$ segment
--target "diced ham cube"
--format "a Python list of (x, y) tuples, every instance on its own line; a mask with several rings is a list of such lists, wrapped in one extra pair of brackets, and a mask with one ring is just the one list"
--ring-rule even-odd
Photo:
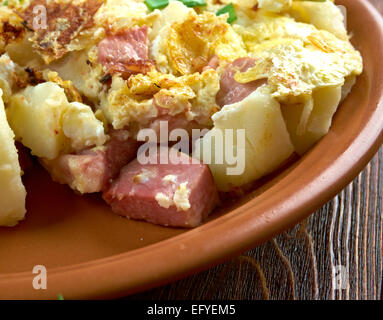
[(67, 184), (73, 189), (82, 193), (93, 193), (105, 190), (109, 187), (111, 180), (117, 177), (121, 168), (135, 158), (138, 146), (136, 141), (130, 138), (126, 130), (112, 130), (110, 133), (110, 140), (103, 146), (84, 151), (78, 154), (71, 154), (59, 156), (58, 158), (50, 161), (45, 160), (41, 160), (42, 164), (50, 173), (53, 179), (60, 183)]
[(137, 156), (137, 152), (139, 144), (136, 140), (132, 138), (127, 130), (119, 129), (121, 130), (113, 130), (113, 129), (109, 132), (110, 140), (106, 144), (106, 150), (105, 154), (107, 178), (109, 180), (113, 179), (117, 177), (122, 167), (127, 164)]
[[(158, 225), (177, 227), (196, 227), (205, 219), (218, 203), (218, 193), (208, 166), (192, 158), (185, 154), (166, 148), (162, 146), (154, 157), (157, 163), (140, 164), (137, 158), (122, 169), (119, 178), (114, 181), (109, 190), (103, 193), (103, 197), (115, 213), (134, 219), (147, 221)], [(169, 164), (160, 163), (160, 159), (166, 158), (170, 154), (170, 150), (179, 156), (180, 163), (176, 164), (169, 159)]]
[(72, 189), (82, 193), (92, 193), (102, 191), (103, 186), (107, 184), (105, 149), (100, 147), (99, 150), (95, 151), (90, 150), (76, 155), (70, 154), (60, 156), (53, 160), (39, 160), (42, 164), (50, 173), (53, 180), (60, 183), (69, 185)]
[(251, 68), (255, 65), (255, 60), (251, 58), (239, 58), (226, 67), (225, 71), (222, 76), (220, 80), (220, 89), (216, 97), (216, 101), (219, 106), (229, 105), (241, 101), (253, 92), (267, 81), (266, 79), (262, 79), (254, 81), (247, 83), (240, 83), (235, 80), (235, 75), (237, 71), (244, 72)]
[(124, 78), (128, 78), (130, 75), (138, 73), (145, 73), (151, 69), (152, 62), (148, 57), (148, 26), (142, 26), (144, 27), (134, 28), (127, 30), (121, 31), (114, 35), (110, 35), (101, 41), (98, 45), (98, 57), (99, 61), (104, 67), (107, 73), (113, 74), (116, 73), (120, 73)]

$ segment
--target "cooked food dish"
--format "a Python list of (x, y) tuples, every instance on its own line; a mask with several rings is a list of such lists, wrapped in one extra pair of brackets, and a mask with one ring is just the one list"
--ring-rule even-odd
[(100, 193), (113, 212), (126, 217), (171, 227), (196, 227), (220, 204), (220, 198), (245, 189), (256, 180), (276, 170), (295, 153), (301, 156), (329, 131), (333, 116), (340, 104), (350, 92), (363, 67), (362, 56), (352, 45), (345, 24), (344, 12), (331, 1), (255, 0), (46, 0), (6, 0), (0, 8), (0, 87), (2, 94), (0, 105), (0, 182), (3, 192), (0, 198), (0, 225), (13, 226), (24, 218), (26, 192), (20, 175), (29, 168), (24, 166), (23, 156), (30, 154), (49, 172), (53, 180), (67, 185), (78, 193)]

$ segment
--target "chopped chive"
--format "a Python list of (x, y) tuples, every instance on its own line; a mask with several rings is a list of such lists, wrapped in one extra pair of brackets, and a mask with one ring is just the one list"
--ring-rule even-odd
[(204, 0), (178, 0), (181, 2), (186, 6), (191, 8), (195, 7), (204, 6), (206, 5), (206, 1)]
[(57, 299), (60, 300), (64, 300), (64, 297), (61, 293), (57, 295)]
[(238, 19), (236, 14), (234, 5), (231, 3), (223, 7), (219, 10), (216, 13), (217, 16), (227, 13), (229, 14), (229, 16), (227, 20), (228, 23), (231, 23)]
[(169, 0), (146, 0), (144, 1), (147, 6), (150, 10), (160, 9), (165, 7), (169, 4)]
[(6, 0), (3, 2), (3, 6), (8, 6), (8, 0)]

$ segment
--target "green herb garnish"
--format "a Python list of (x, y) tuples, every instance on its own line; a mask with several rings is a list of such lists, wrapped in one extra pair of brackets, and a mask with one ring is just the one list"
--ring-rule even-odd
[(61, 293), (57, 295), (57, 299), (60, 300), (64, 300), (64, 297)]
[(169, 4), (169, 0), (145, 0), (144, 2), (150, 10), (160, 9), (165, 7)]
[(206, 1), (204, 0), (178, 0), (181, 2), (186, 6), (191, 8), (195, 7), (204, 6), (206, 5)]
[(219, 10), (216, 13), (217, 16), (227, 13), (229, 14), (229, 16), (227, 20), (228, 23), (231, 23), (238, 19), (236, 14), (234, 5), (231, 3), (223, 7)]

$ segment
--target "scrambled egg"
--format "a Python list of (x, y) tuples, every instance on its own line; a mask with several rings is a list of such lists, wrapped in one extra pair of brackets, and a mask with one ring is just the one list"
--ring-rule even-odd
[(155, 195), (155, 200), (157, 201), (158, 205), (162, 207), (167, 209), (171, 207), (171, 206), (175, 206), (178, 212), (179, 211), (185, 211), (189, 210), (191, 206), (189, 201), (190, 189), (187, 188), (187, 182), (183, 182), (178, 186), (177, 187), (172, 198), (164, 193), (160, 192)]
[(219, 108), (216, 104), (215, 97), (219, 89), (219, 78), (217, 72), (211, 68), (201, 73), (195, 73), (178, 77), (171, 74), (164, 74), (154, 70), (145, 75), (141, 74), (130, 77), (128, 81), (125, 81), (120, 77), (114, 75), (110, 90), (101, 96), (101, 108), (109, 122), (117, 129), (137, 123), (146, 124), (158, 116), (158, 108), (154, 107), (154, 99), (158, 106), (168, 110), (170, 115), (176, 115), (180, 113), (185, 113), (188, 119), (197, 121), (208, 126), (212, 124), (211, 117)]
[(178, 1), (171, 1), (169, 5), (159, 17), (160, 21), (169, 21), (168, 16), (173, 23), (165, 22), (161, 29), (155, 25), (158, 30), (155, 34), (157, 34), (153, 41), (151, 53), (161, 71), (178, 75), (183, 75), (201, 71), (213, 55), (217, 55), (222, 61), (231, 61), (247, 55), (240, 37), (226, 21), (227, 17), (223, 15), (217, 17), (214, 13), (207, 11), (198, 14), (193, 10), (187, 8)]
[[(343, 85), (346, 78), (354, 77), (362, 72), (362, 60), (360, 54), (350, 44), (343, 22), (341, 11), (330, 1), (323, 2), (282, 0), (224, 0), (224, 4), (233, 3), (238, 17), (232, 24), (226, 22), (228, 14), (218, 15), (214, 14), (224, 5), (208, 0), (206, 7), (188, 8), (180, 1), (171, 0), (165, 8), (152, 10), (141, 0), (107, 0), (100, 5), (94, 0), (89, 4), (79, 0), (77, 5), (84, 7), (100, 8), (90, 18), (94, 23), (81, 25), (77, 35), (71, 34), (62, 47), (56, 48), (54, 52), (68, 51), (66, 55), (49, 63), (48, 68), (57, 72), (63, 80), (71, 80), (78, 92), (103, 112), (108, 122), (116, 129), (133, 124), (145, 125), (159, 114), (154, 102), (155, 95), (168, 96), (180, 104), (173, 103), (171, 113), (185, 112), (187, 118), (208, 126), (212, 125), (211, 116), (220, 109), (215, 102), (215, 96), (220, 88), (219, 80), (228, 64), (238, 58), (251, 57), (257, 62), (249, 71), (235, 74), (235, 81), (246, 83), (259, 79), (266, 79), (274, 98), (283, 103), (307, 103), (315, 90), (328, 86)], [(142, 26), (148, 26), (148, 57), (155, 62), (155, 69), (146, 74), (139, 73), (126, 80), (116, 74), (108, 87), (100, 81), (105, 74), (102, 65), (98, 62), (97, 43), (109, 34)], [(219, 63), (206, 73), (206, 67), (215, 56)], [(11, 59), (16, 51), (10, 43)], [(42, 56), (48, 63), (52, 57), (47, 60), (45, 52)], [(69, 14), (64, 10), (62, 14), (66, 18)], [(6, 97), (10, 89), (4, 88)], [(34, 0), (42, 3), (46, 0)]]
[(12, 94), (12, 88), (14, 84), (15, 80), (15, 79), (14, 75), (16, 71), (15, 69), (16, 67), (14, 62), (9, 58), (8, 54), (3, 54), (0, 58), (0, 88), (2, 89), (3, 95), (3, 100), (6, 104), (8, 102)]
[(261, 8), (268, 11), (275, 12), (281, 12), (285, 10), (289, 9), (292, 3), (292, 0), (259, 0), (258, 2), (259, 8)]
[(249, 28), (238, 27), (237, 29), (242, 35), (250, 56), (256, 59), (256, 65), (252, 68), (243, 73), (237, 73), (235, 78), (238, 82), (245, 83), (263, 78), (267, 78), (273, 93), (273, 96), (284, 102), (288, 102), (291, 96), (300, 96), (305, 99), (312, 94), (314, 89), (329, 86), (343, 85), (346, 77), (359, 75), (362, 71), (362, 59), (360, 53), (354, 49), (348, 41), (344, 41), (327, 31), (317, 29), (311, 25), (297, 22), (288, 17), (280, 17), (255, 24)]
[[(279, 0), (249, 1), (234, 1), (239, 19), (231, 25), (225, 22), (226, 16), (215, 16), (212, 12), (217, 8), (217, 4), (209, 2), (205, 10), (193, 10), (185, 6), (179, 1), (170, 1), (169, 5), (162, 10), (155, 10), (147, 15), (150, 19), (146, 23), (152, 27), (149, 36), (151, 42), (150, 55), (154, 60), (160, 73), (156, 74), (157, 80), (151, 75), (131, 80), (123, 86), (127, 87), (135, 81), (135, 87), (140, 87), (140, 95), (151, 99), (134, 99), (134, 94), (127, 94), (125, 88), (121, 104), (121, 91), (110, 90), (106, 100), (104, 92), (101, 105), (111, 123), (118, 129), (134, 121), (147, 123), (149, 119), (158, 115), (156, 110), (150, 110), (152, 96), (159, 91), (152, 87), (164, 77), (178, 81), (187, 75), (199, 75), (188, 78), (196, 80), (196, 86), (201, 80), (202, 70), (212, 56), (217, 56), (219, 61), (215, 76), (218, 80), (228, 63), (242, 57), (252, 57), (257, 61), (256, 65), (246, 72), (235, 74), (236, 81), (246, 83), (262, 78), (266, 79), (273, 95), (280, 103), (307, 103), (315, 90), (328, 86), (343, 85), (346, 78), (358, 76), (362, 70), (362, 60), (359, 52), (355, 50), (349, 41), (345, 29), (341, 12), (331, 1), (319, 2)], [(201, 89), (193, 93), (202, 97), (193, 106), (204, 113), (202, 122), (208, 125), (212, 121), (206, 121), (206, 116), (212, 114), (205, 109), (219, 111), (214, 102), (214, 96), (219, 89), (219, 81), (215, 80), (200, 93)], [(182, 85), (171, 88), (171, 95), (184, 102), (192, 99), (193, 94)], [(324, 12), (319, 16), (312, 13), (319, 7)], [(325, 16), (328, 11), (332, 18), (331, 25)], [(135, 24), (140, 25), (143, 18), (138, 14), (141, 20)]]
[(104, 4), (97, 12), (94, 18), (96, 26), (108, 26), (108, 29), (111, 30), (116, 31), (123, 28), (128, 28), (139, 25), (151, 25), (159, 15), (159, 12), (151, 13), (146, 5), (142, 1), (126, 0), (106, 0)]
[[(248, 129), (250, 135), (246, 140), (250, 147), (244, 156), (251, 164), (240, 177), (233, 179), (225, 175), (225, 166), (210, 166), (219, 188), (224, 191), (240, 186), (274, 170), (294, 152), (302, 154), (328, 132), (335, 110), (348, 94), (363, 69), (362, 56), (352, 45), (345, 26), (343, 12), (333, 1), (263, 0), (206, 0), (206, 5), (193, 7), (193, 2), (182, 0), (169, 0), (151, 7), (157, 1), (131, 0), (7, 0), (0, 9), (0, 82), (8, 122), (17, 140), (32, 150), (32, 154), (49, 161), (64, 154), (80, 152), (86, 149), (106, 144), (109, 128), (130, 130), (133, 136), (139, 128), (149, 127), (158, 117), (183, 115), (186, 120), (211, 131), (200, 143), (214, 149), (211, 138), (215, 133), (234, 128)], [(261, 79), (263, 84), (242, 101), (221, 107), (216, 103), (216, 95), (224, 88), (232, 88), (224, 81), (232, 81), (234, 96), (239, 83), (245, 87)], [(44, 5), (50, 18), (45, 28), (35, 28), (33, 9), (35, 5)], [(234, 70), (234, 79), (227, 79), (228, 65), (240, 58), (251, 59), (254, 63), (246, 70)], [(187, 210), (188, 206), (186, 185), (181, 185), (174, 200), (178, 209)], [(100, 54), (101, 41), (106, 51)], [(8, 225), (19, 219), (20, 215), (13, 221), (6, 220)], [(108, 60), (109, 68), (101, 59)], [(0, 167), (6, 164), (0, 161)]]

